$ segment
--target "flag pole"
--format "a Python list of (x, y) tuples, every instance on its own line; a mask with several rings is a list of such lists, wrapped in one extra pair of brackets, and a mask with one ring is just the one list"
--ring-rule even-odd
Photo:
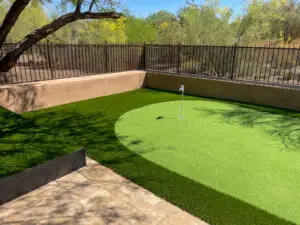
[(179, 91), (181, 92), (181, 98), (180, 111), (180, 115), (179, 119), (182, 119), (183, 117), (183, 103), (184, 89), (184, 85), (180, 85)]

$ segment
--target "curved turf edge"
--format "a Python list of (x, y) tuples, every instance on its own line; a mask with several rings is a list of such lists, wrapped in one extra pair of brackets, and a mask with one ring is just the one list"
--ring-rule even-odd
[[(237, 224), (249, 224), (286, 225), (294, 223), (285, 220), (232, 197), (221, 193), (200, 184), (192, 180), (170, 171), (149, 161), (127, 149), (117, 138), (114, 131), (114, 125), (118, 118), (127, 111), (150, 104), (160, 102), (178, 100), (178, 95), (169, 93), (151, 90), (141, 89), (141, 90), (103, 97), (52, 108), (44, 110), (23, 114), (29, 118), (53, 131), (65, 136), (70, 143), (77, 143), (85, 147), (88, 156), (95, 160), (112, 169), (123, 176), (144, 187), (161, 197), (197, 216), (211, 224), (228, 224), (232, 225)], [(290, 111), (258, 107), (249, 105), (245, 106), (274, 113), (289, 114), (297, 117), (300, 115)], [(185, 99), (195, 100), (200, 99), (196, 97), (188, 96)]]

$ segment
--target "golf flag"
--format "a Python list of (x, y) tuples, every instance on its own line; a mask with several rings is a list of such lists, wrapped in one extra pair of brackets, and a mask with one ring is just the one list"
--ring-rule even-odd
[(183, 111), (183, 101), (184, 89), (184, 85), (182, 85), (184, 84), (180, 85), (179, 92), (181, 92), (181, 97), (180, 110), (180, 114), (179, 119), (183, 119), (183, 113), (182, 115)]
[(180, 85), (179, 91), (182, 92), (184, 92), (184, 85)]

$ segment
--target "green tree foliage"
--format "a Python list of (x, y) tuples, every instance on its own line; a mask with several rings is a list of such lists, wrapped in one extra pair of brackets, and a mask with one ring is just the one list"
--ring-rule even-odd
[(62, 28), (49, 37), (49, 41), (57, 43), (83, 43), (98, 44), (106, 42), (113, 43), (125, 43), (127, 39), (125, 31), (125, 18), (117, 20), (109, 20), (111, 19), (88, 21), (77, 21), (66, 26)]
[(162, 24), (166, 22), (176, 22), (177, 20), (176, 16), (173, 14), (164, 10), (162, 10), (156, 13), (151, 14), (146, 20), (150, 23), (157, 27), (158, 27)]
[(263, 40), (277, 39), (280, 38), (280, 28), (281, 24), (284, 20), (283, 16), (279, 9), (280, 9), (280, 4), (278, 4), (278, 1), (273, 1), (265, 2), (262, 0), (257, 1), (253, 1), (253, 3), (249, 5), (248, 10), (247, 8), (247, 13), (244, 19), (244, 25), (246, 30), (242, 38), (242, 42), (247, 43)]
[(192, 5), (185, 8), (180, 11), (179, 15), (181, 24), (186, 32), (186, 42), (192, 44), (232, 44), (234, 41), (234, 35), (230, 25), (231, 10), (225, 8), (221, 8), (216, 4), (207, 3), (209, 4), (202, 6)]
[(283, 28), (283, 38), (285, 42), (287, 42), (293, 40), (297, 38), (300, 38), (300, 2), (297, 3), (293, 1), (291, 1), (287, 3), (282, 7), (281, 11), (284, 18)]
[(283, 0), (274, 0), (268, 1), (258, 0), (253, 2), (247, 7), (247, 12), (241, 22), (244, 30), (241, 41), (245, 43), (251, 43), (259, 41), (265, 41), (280, 40), (286, 42), (293, 40), (300, 37), (300, 4), (295, 3), (293, 0), (289, 1)]
[(180, 21), (179, 20), (174, 14), (164, 11), (160, 11), (158, 12), (153, 14), (149, 16), (146, 20), (147, 22), (151, 24), (155, 27), (157, 31), (156, 38), (156, 42), (159, 43), (166, 44), (173, 43), (171, 44), (182, 42), (186, 41), (185, 40), (185, 33), (184, 28), (180, 25)]
[[(86, 29), (79, 32), (79, 42), (96, 43), (106, 42), (113, 43), (122, 43), (126, 42), (127, 36), (126, 38), (125, 27), (125, 18), (121, 18), (121, 19), (115, 21), (111, 20), (91, 21), (90, 23), (86, 24)], [(87, 35), (85, 34), (89, 34), (87, 38)]]
[(152, 24), (148, 23), (143, 19), (132, 17), (130, 17), (126, 19), (125, 33), (126, 31), (127, 41), (129, 43), (141, 43), (145, 42), (148, 43), (152, 43), (156, 41), (157, 31), (157, 30)]
[[(50, 22), (49, 18), (46, 14), (40, 3), (36, 1), (34, 1), (27, 7), (25, 9), (21, 14), (19, 19), (13, 27), (9, 34), (7, 38), (7, 42), (16, 42), (21, 40), (26, 35), (39, 27), (44, 25)], [(12, 2), (13, 1), (3, 1), (0, 5), (0, 25), (3, 20), (5, 15), (9, 8)]]
[(0, 0), (0, 22), (2, 22), (4, 18), (5, 14), (7, 10), (6, 5), (2, 0)]

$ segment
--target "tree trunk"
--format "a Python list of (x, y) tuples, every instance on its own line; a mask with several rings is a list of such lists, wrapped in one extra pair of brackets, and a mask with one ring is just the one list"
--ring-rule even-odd
[(0, 28), (0, 48), (1, 48), (7, 36), (11, 29), (12, 28), (22, 12), (28, 4), (29, 4), (30, 0), (16, 0), (12, 5), (5, 18)]
[(67, 24), (73, 22), (77, 20), (90, 19), (99, 19), (108, 18), (117, 19), (121, 17), (121, 14), (113, 12), (94, 13), (88, 12), (82, 13), (72, 13), (66, 14), (62, 16), (50, 23), (34, 31), (28, 35), (20, 42), (9, 52), (5, 56), (0, 62), (0, 72), (6, 72), (10, 70), (14, 66), (21, 55), (24, 52), (41, 40)]
[(288, 21), (285, 21), (284, 34), (283, 33), (284, 43), (287, 43), (289, 38), (290, 32), (290, 25)]

